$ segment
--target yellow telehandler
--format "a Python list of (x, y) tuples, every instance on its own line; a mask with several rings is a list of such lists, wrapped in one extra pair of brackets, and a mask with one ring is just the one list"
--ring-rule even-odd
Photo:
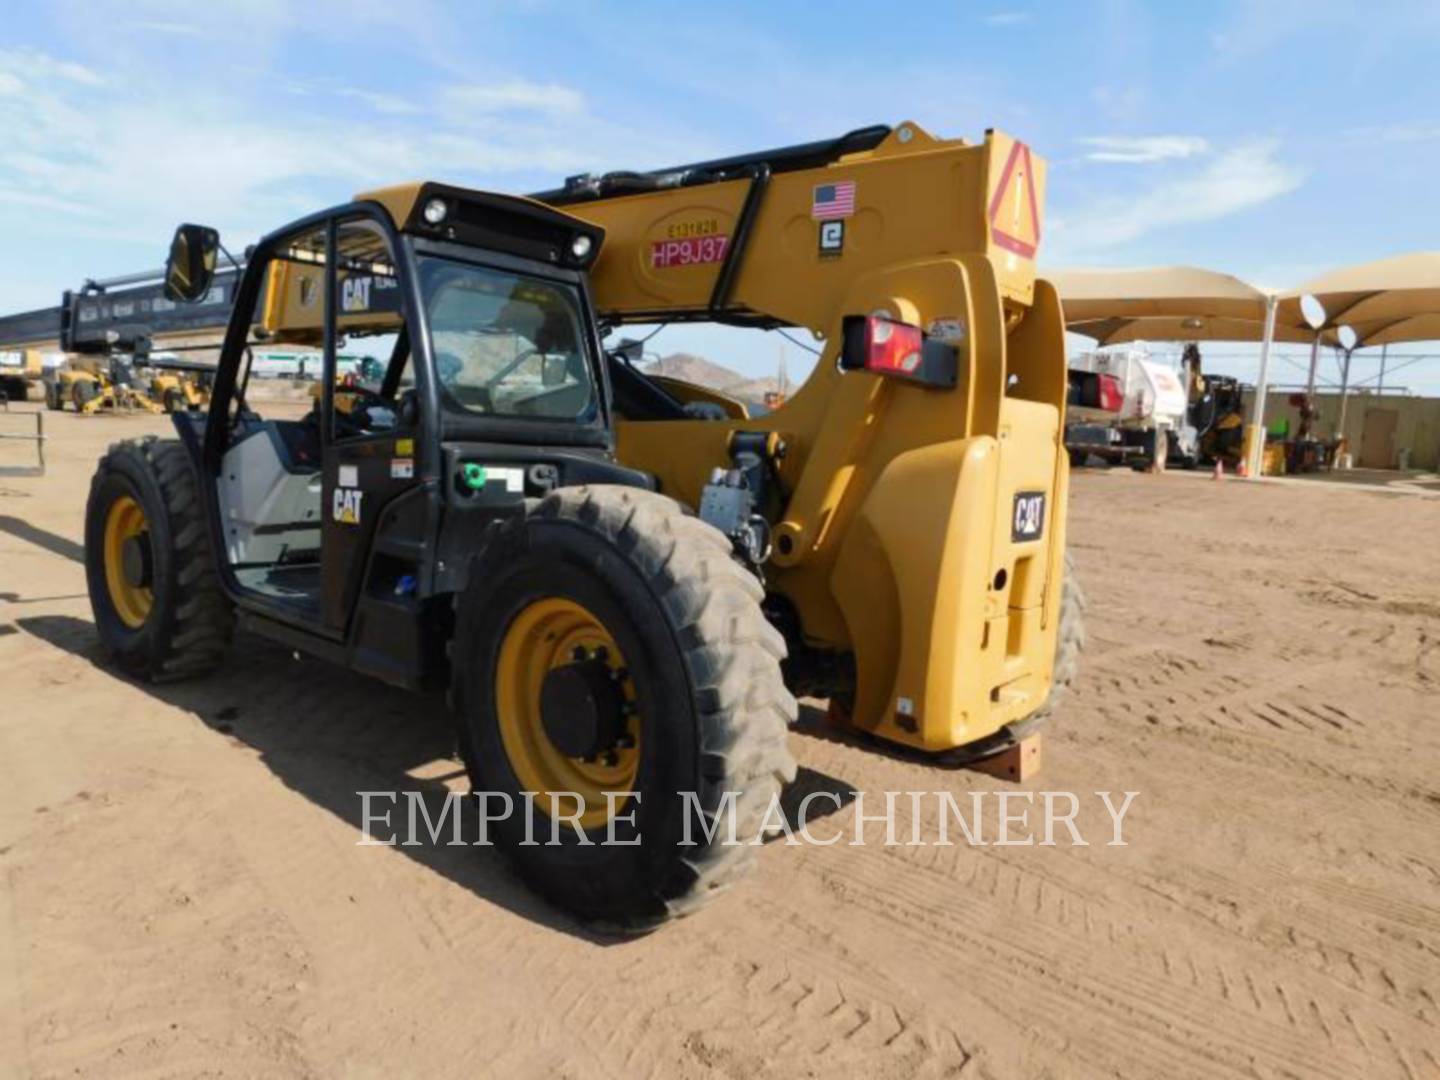
[(137, 380), (135, 368), (126, 356), (107, 354), (82, 354), (70, 356), (65, 363), (47, 374), (45, 381), (45, 396), (48, 409), (63, 411), (68, 402), (80, 415), (92, 415), (102, 410), (125, 410), (155, 413), (166, 411), (162, 405), (149, 396), (147, 387)]
[[(422, 182), (373, 191), (269, 234), (251, 252), (240, 278), (207, 413), (176, 413), (177, 439), (120, 442), (98, 464), (86, 513), (87, 576), (98, 632), (124, 669), (155, 680), (198, 674), (221, 663), (236, 625), (400, 686), (450, 688), (461, 754), (493, 834), (537, 891), (581, 917), (636, 932), (691, 910), (739, 877), (796, 766), (785, 742), (799, 694), (829, 697), (854, 728), (918, 750), (972, 756), (1007, 745), (1047, 713), (1076, 670), (1083, 599), (1065, 564), (1064, 341), (1057, 292), (1035, 274), (1045, 166), (1025, 145), (994, 131), (977, 145), (935, 139), (911, 123), (858, 131), (834, 140), (647, 173), (585, 177), (527, 199)], [(641, 374), (630, 349), (605, 349), (603, 335), (621, 324), (685, 320), (810, 329), (826, 346), (810, 380), (763, 418), (713, 390)], [(326, 365), (313, 411), (301, 420), (263, 418), (245, 402), (253, 342), (319, 345)], [(198, 302), (209, 294), (220, 240), (212, 228), (180, 226), (166, 268), (171, 299)], [(379, 383), (336, 384), (337, 356), (363, 339), (366, 354), (389, 357)]]

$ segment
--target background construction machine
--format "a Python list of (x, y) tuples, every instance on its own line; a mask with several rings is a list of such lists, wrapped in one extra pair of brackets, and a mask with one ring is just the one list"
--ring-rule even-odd
[(70, 357), (61, 365), (44, 375), (46, 405), (53, 410), (64, 410), (67, 404), (83, 415), (90, 415), (101, 410), (129, 409), (155, 413), (167, 410), (150, 395), (149, 380), (140, 376), (128, 354), (83, 354)]
[(0, 391), (6, 402), (27, 400), (30, 383), (40, 381), (43, 370), (43, 360), (39, 350), (22, 348), (0, 348)]
[[(425, 183), (375, 191), (264, 237), (240, 278), (208, 414), (176, 414), (179, 442), (120, 443), (99, 463), (86, 516), (89, 592), (103, 642), (126, 669), (155, 679), (194, 674), (221, 662), (235, 623), (400, 686), (450, 685), (462, 752), (476, 789), (527, 802), (497, 830), (526, 878), (558, 905), (635, 930), (689, 910), (738, 876), (752, 846), (726, 843), (725, 816), (743, 839), (764, 828), (780, 785), (795, 773), (784, 739), (797, 694), (827, 695), (845, 723), (916, 749), (975, 755), (1005, 744), (1048, 711), (1076, 668), (1083, 598), (1065, 567), (1064, 341), (1056, 290), (1034, 276), (1045, 169), (1024, 145), (994, 131), (979, 145), (937, 140), (910, 123), (819, 143), (643, 174), (579, 178), (529, 201)], [(756, 327), (804, 326), (827, 344), (812, 377), (774, 412), (758, 419), (713, 390), (641, 375), (624, 352), (604, 352), (600, 333), (626, 322), (703, 319)], [(303, 420), (265, 420), (244, 400), (254, 340), (322, 347), (326, 363), (314, 411)], [(179, 298), (209, 296), (218, 237), (205, 227), (181, 226), (171, 250), (169, 282)], [(336, 385), (339, 351), (364, 340), (368, 354), (389, 356), (378, 384)], [(619, 826), (636, 846), (594, 843)], [(540, 829), (560, 844), (526, 843)]]
[[(48, 407), (90, 413), (102, 408), (127, 406), (151, 412), (200, 407), (205, 403), (212, 365), (178, 358), (151, 356), (157, 345), (172, 350), (175, 340), (224, 331), (230, 312), (239, 269), (216, 270), (208, 294), (193, 304), (179, 304), (165, 297), (162, 271), (141, 272), (99, 281), (89, 280), (78, 290), (65, 290), (57, 306), (0, 317), (0, 386), (11, 400), (24, 400), (27, 384), (40, 383)], [(65, 354), (64, 363), (46, 369), (40, 360), (46, 350)]]

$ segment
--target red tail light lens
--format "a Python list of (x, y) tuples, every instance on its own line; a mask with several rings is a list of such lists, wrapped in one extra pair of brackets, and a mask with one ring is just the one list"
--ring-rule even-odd
[(958, 361), (955, 347), (943, 341), (929, 340), (920, 327), (879, 316), (848, 316), (844, 321), (844, 343), (841, 355), (841, 367), (848, 370), (865, 370), (878, 375), (895, 376), (937, 387), (950, 387), (956, 384)]
[(920, 328), (908, 324), (870, 316), (866, 321), (865, 368), (878, 374), (915, 375), (921, 364), (924, 335)]
[(1098, 378), (1098, 407), (1104, 411), (1118, 412), (1122, 409), (1124, 397), (1120, 382), (1115, 376), (1107, 374), (1100, 374)]

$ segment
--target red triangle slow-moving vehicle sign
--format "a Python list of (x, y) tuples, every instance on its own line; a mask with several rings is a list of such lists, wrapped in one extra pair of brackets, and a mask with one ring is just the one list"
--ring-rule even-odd
[(992, 241), (996, 246), (1028, 259), (1033, 259), (1039, 244), (1041, 229), (1030, 148), (1017, 140), (1012, 146), (989, 206), (988, 215)]

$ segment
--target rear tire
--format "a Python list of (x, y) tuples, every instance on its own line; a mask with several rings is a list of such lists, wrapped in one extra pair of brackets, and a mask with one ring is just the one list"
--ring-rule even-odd
[(62, 411), (64, 404), (59, 384), (55, 382), (45, 382), (44, 387), (45, 402), (48, 409), (54, 411)]
[(1076, 574), (1071, 556), (1067, 550), (1064, 561), (1064, 579), (1062, 589), (1055, 658), (1052, 670), (1052, 688), (1044, 704), (1030, 719), (1040, 721), (1051, 717), (1079, 674), (1080, 662), (1086, 639), (1084, 616), (1088, 602), (1083, 588)]
[[(221, 586), (209, 532), (204, 519), (196, 475), (188, 453), (178, 441), (149, 437), (113, 444), (101, 460), (93, 477), (86, 513), (85, 554), (90, 600), (101, 642), (111, 657), (129, 673), (157, 682), (188, 677), (214, 669), (224, 658), (233, 634), (233, 609)], [(122, 570), (113, 564), (113, 545), (107, 542), (107, 524), (123, 501), (131, 500), (144, 515), (138, 544), (149, 551), (141, 586), (113, 579)], [(132, 598), (135, 587), (142, 594), (138, 601)]]
[[(457, 628), (452, 650), (453, 685), (462, 754), (476, 792), (505, 792), (518, 808), (494, 830), (526, 883), (550, 901), (585, 920), (636, 933), (696, 909), (738, 879), (752, 863), (755, 837), (769, 807), (796, 769), (785, 739), (798, 709), (780, 674), (785, 642), (760, 611), (764, 592), (756, 578), (734, 561), (729, 541), (668, 498), (639, 489), (599, 486), (555, 490), (510, 526), (472, 566), (468, 586), (457, 599)], [(520, 799), (526, 762), (507, 751), (506, 735), (515, 725), (498, 714), (500, 660), (514, 656), (506, 637), (536, 605), (576, 605), (595, 615), (623, 654), (639, 718), (631, 790), (641, 793), (638, 803), (621, 803), (613, 819), (586, 830), (587, 846), (570, 824), (557, 822), (560, 844), (549, 846), (552, 824), (541, 798), (529, 809)], [(601, 845), (607, 825), (636, 846)], [(725, 814), (725, 792), (735, 792), (733, 818)], [(731, 819), (740, 844), (725, 844)], [(522, 845), (529, 827), (539, 846)], [(718, 823), (711, 840), (703, 830)]]

